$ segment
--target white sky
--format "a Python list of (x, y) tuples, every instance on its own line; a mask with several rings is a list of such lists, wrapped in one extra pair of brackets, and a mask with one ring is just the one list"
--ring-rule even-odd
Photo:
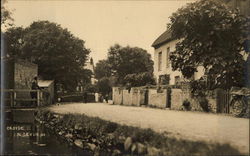
[(93, 57), (95, 64), (98, 60), (107, 58), (107, 51), (110, 46), (116, 43), (120, 44), (124, 46), (128, 45), (133, 46), (137, 46), (147, 50), (153, 58), (153, 53), (154, 49), (150, 46), (158, 36), (166, 30), (166, 25), (169, 21), (169, 16), (179, 8), (189, 2), (193, 2), (190, 0), (177, 0), (155, 1), (111, 1), (107, 0), (99, 1), (73, 1), (63, 0), (59, 1), (51, 0), (44, 1), (38, 0), (25, 1), (15, 0), (9, 0), (6, 7), (13, 12), (14, 24), (17, 26), (21, 26), (25, 27), (30, 25), (33, 21), (42, 20), (47, 20), (58, 23), (64, 28), (66, 28), (76, 36), (85, 41), (85, 46), (91, 50), (90, 56)]

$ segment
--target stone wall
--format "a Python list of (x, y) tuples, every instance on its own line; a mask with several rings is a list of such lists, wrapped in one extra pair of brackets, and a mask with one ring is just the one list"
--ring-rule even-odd
[(165, 89), (161, 90), (161, 92), (157, 92), (157, 89), (149, 89), (148, 100), (148, 105), (151, 106), (159, 108), (166, 108), (168, 104), (167, 103), (168, 99), (167, 101), (167, 90)]
[(117, 87), (113, 87), (113, 94), (112, 92), (113, 99), (113, 103), (115, 104), (122, 105), (135, 106), (139, 106), (145, 104), (145, 89), (139, 88), (135, 88), (137, 87), (131, 88), (130, 92), (129, 90)]
[(113, 103), (119, 105), (123, 104), (122, 103), (123, 98), (122, 89), (118, 87), (113, 87), (112, 90), (112, 95)]
[(122, 90), (123, 97), (122, 104), (125, 105), (129, 105), (127, 106), (132, 105), (132, 95), (130, 94), (133, 94), (128, 91), (130, 90)]
[(181, 110), (183, 106), (182, 105), (184, 101), (187, 97), (187, 94), (184, 94), (181, 89), (172, 89), (171, 94), (171, 109), (180, 110)]
[(138, 101), (137, 105), (140, 105), (138, 106), (142, 105), (146, 105), (147, 104), (145, 100), (146, 89), (139, 89), (138, 92)]
[[(191, 94), (192, 93), (188, 90), (176, 89), (172, 89), (171, 96), (171, 109), (178, 110), (185, 110), (183, 104), (186, 99), (189, 103), (190, 101), (190, 110), (195, 111), (203, 111), (203, 109), (200, 104), (201, 99), (196, 97), (192, 97)], [(215, 113), (216, 112), (217, 104), (215, 97), (212, 96), (212, 95), (208, 95), (204, 98), (208, 101), (208, 107), (210, 111)]]
[[(23, 60), (17, 59), (19, 60), (15, 60), (14, 65), (14, 89), (31, 89), (31, 85), (34, 78), (38, 76), (38, 66), (35, 64)], [(17, 92), (16, 96), (18, 97), (16, 98), (22, 98), (27, 99), (31, 98), (30, 92)], [(23, 102), (26, 104), (27, 104), (27, 102)]]
[[(183, 104), (185, 100), (189, 102), (190, 106), (188, 110), (195, 111), (204, 111), (200, 104), (202, 99), (203, 98), (192, 97), (189, 89), (180, 89), (172, 88), (171, 91), (167, 89), (158, 90), (157, 92), (157, 89), (146, 89), (137, 87), (131, 88), (131, 90), (130, 91), (122, 88), (117, 87), (113, 87), (113, 102), (114, 104), (131, 106), (136, 106), (147, 105), (152, 107), (161, 108), (168, 108), (168, 107), (175, 110), (187, 110), (188, 109), (182, 105)], [(208, 107), (210, 112), (217, 112), (217, 105), (218, 101), (216, 99), (214, 95), (211, 94), (206, 97), (206, 99), (208, 102)], [(147, 96), (148, 100), (148, 104), (145, 98)], [(148, 95), (146, 95), (146, 90), (148, 90)]]
[(130, 92), (132, 100), (132, 105), (136, 106), (140, 106), (140, 90), (137, 88), (131, 88), (131, 94)]
[(37, 65), (26, 61), (21, 60), (17, 60), (15, 61), (14, 70), (14, 88), (17, 89), (31, 89), (31, 85), (33, 80), (33, 78), (38, 76), (38, 67)]

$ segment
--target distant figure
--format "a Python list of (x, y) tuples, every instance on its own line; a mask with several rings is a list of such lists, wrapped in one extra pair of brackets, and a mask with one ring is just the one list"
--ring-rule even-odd
[(103, 102), (103, 96), (102, 93), (99, 97), (99, 102)]
[(95, 102), (99, 102), (99, 94), (97, 93), (95, 93)]
[(86, 103), (87, 103), (87, 97), (88, 95), (86, 91), (83, 93), (83, 102)]
[[(38, 85), (37, 77), (34, 77), (33, 81), (32, 82), (31, 89), (34, 90), (40, 89)], [(30, 92), (30, 93), (32, 100), (35, 99), (37, 99), (37, 92)], [(36, 104), (36, 101), (32, 101), (32, 104)]]
[(107, 95), (106, 93), (105, 98), (106, 103), (108, 103), (108, 93)]
[(61, 98), (59, 96), (58, 98), (57, 102), (58, 101), (57, 105), (59, 106), (61, 101)]

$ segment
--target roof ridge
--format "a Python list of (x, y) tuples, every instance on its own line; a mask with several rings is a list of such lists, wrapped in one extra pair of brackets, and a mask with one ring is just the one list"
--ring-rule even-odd
[(168, 29), (162, 33), (153, 43), (151, 46), (155, 48), (155, 49), (159, 47), (161, 47), (159, 46), (169, 41), (173, 40), (172, 33), (173, 32), (169, 29)]

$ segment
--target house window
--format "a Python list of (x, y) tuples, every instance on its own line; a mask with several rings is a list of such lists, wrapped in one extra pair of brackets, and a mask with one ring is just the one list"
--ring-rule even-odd
[(162, 69), (162, 52), (159, 52), (158, 57), (158, 70), (161, 71)]
[(168, 69), (170, 62), (170, 57), (169, 59), (170, 51), (170, 47), (167, 48), (166, 59), (166, 66)]
[(175, 84), (178, 85), (180, 84), (180, 76), (175, 76)]
[(161, 85), (168, 85), (170, 82), (170, 75), (168, 74), (164, 74), (166, 75), (161, 75), (160, 74), (158, 83)]

